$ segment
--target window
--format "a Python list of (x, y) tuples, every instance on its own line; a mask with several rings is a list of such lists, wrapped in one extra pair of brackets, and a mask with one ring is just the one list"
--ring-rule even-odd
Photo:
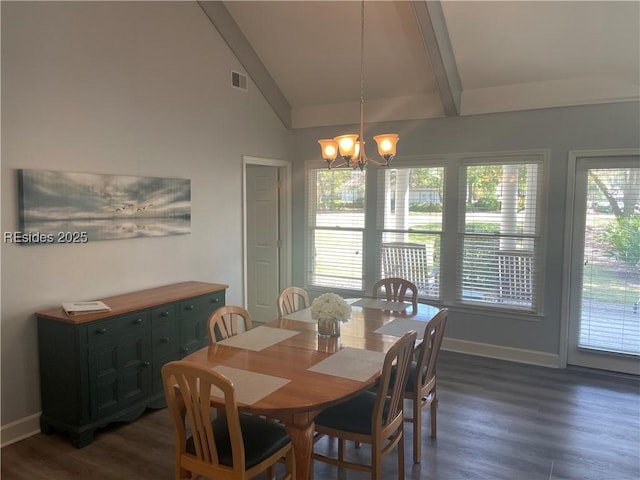
[(414, 283), (418, 288), (419, 297), (435, 299), (439, 297), (440, 246), (442, 237), (443, 221), (444, 166), (431, 168), (409, 168), (384, 170), (378, 190), (384, 192), (378, 204), (378, 229), (380, 233), (380, 257), (379, 274), (381, 278), (394, 277), (404, 278)]
[(309, 286), (341, 288), (346, 289), (363, 290), (363, 258), (365, 219), (365, 186), (366, 172), (356, 171), (348, 169), (319, 169), (309, 171), (308, 193), (307, 282)]
[(421, 299), (449, 306), (480, 307), (537, 315), (543, 306), (538, 281), (542, 276), (539, 270), (542, 247), (541, 218), (543, 194), (543, 176), (547, 153), (530, 151), (519, 154), (483, 154), (472, 157), (452, 154), (431, 159), (411, 159), (404, 165), (397, 161), (391, 168), (368, 167), (364, 170), (314, 168), (308, 171), (307, 286), (311, 288), (368, 292), (378, 279), (391, 276), (404, 278), (416, 284)]
[(538, 219), (539, 206), (538, 187), (540, 183), (540, 162), (531, 162), (531, 158), (521, 160), (504, 158), (493, 162), (485, 161), (462, 163), (459, 193), (459, 240), (457, 253), (459, 264), (457, 279), (457, 301), (465, 303), (489, 304), (518, 310), (535, 311), (537, 306), (536, 270), (540, 246), (540, 237)]

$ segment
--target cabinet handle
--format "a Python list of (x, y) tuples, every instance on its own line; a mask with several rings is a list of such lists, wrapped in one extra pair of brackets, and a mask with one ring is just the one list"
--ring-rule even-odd
[(183, 347), (182, 349), (182, 353), (188, 353), (189, 351), (189, 347), (187, 346), (188, 347)]
[(170, 337), (163, 337), (160, 339), (161, 343), (165, 343), (166, 344), (170, 343)]
[(141, 366), (144, 368), (146, 368), (150, 366), (150, 362), (149, 361), (146, 361), (142, 362)]
[(107, 330), (106, 328), (101, 328), (96, 331), (97, 334), (102, 335), (106, 334)]
[(219, 303), (219, 298), (215, 298), (211, 300), (211, 303), (215, 303), (213, 304)]
[(143, 319), (141, 318), (139, 318), (133, 321), (134, 324), (139, 325), (143, 323)]
[(188, 311), (194, 310), (195, 306), (194, 308), (194, 305), (188, 305), (187, 307), (186, 305), (186, 310), (190, 310)]
[(167, 311), (163, 312), (160, 315), (161, 318), (165, 318), (169, 317), (169, 312)]

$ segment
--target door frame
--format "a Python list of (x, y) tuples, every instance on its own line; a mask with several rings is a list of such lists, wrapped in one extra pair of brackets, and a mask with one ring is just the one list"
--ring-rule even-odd
[(573, 234), (574, 224), (576, 168), (579, 159), (601, 157), (629, 157), (640, 156), (640, 148), (621, 148), (619, 149), (585, 150), (570, 150), (568, 156), (567, 188), (565, 221), (563, 268), (562, 301), (559, 358), (561, 368), (566, 368), (568, 359), (570, 336), (569, 338), (571, 298), (571, 267), (573, 251)]
[(285, 285), (289, 285), (291, 281), (291, 261), (292, 251), (291, 242), (292, 234), (291, 217), (292, 205), (291, 182), (291, 162), (282, 160), (243, 155), (242, 182), (242, 213), (243, 217), (242, 226), (242, 280), (243, 290), (242, 295), (244, 306), (248, 305), (247, 246), (247, 169), (249, 165), (268, 166), (278, 168), (280, 181), (279, 196), (279, 235), (282, 242), (279, 258), (280, 280), (279, 291)]

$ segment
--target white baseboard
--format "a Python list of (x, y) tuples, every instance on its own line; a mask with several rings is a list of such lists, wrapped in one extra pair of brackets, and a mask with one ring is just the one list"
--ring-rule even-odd
[(444, 338), (441, 348), (444, 350), (497, 359), (548, 367), (555, 368), (561, 368), (561, 360), (559, 354), (554, 354), (515, 348), (475, 342), (456, 339)]
[(4, 447), (41, 432), (40, 431), (40, 425), (39, 421), (41, 413), (40, 412), (0, 427), (0, 447)]

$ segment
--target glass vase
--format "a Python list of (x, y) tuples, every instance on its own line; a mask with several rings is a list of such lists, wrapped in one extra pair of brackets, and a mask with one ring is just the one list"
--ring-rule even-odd
[(340, 323), (342, 322), (332, 319), (318, 319), (318, 335), (325, 338), (332, 337), (340, 337)]

